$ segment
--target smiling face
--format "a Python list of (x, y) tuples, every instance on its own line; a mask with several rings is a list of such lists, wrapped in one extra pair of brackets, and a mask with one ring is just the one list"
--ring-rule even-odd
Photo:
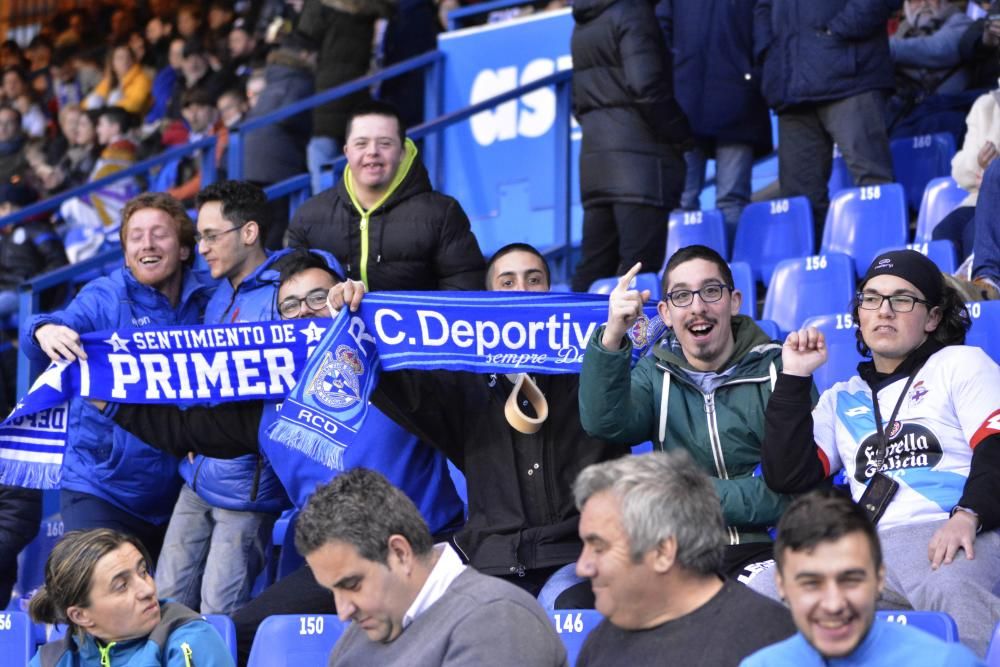
[(346, 140), (345, 153), (350, 167), (352, 180), (358, 191), (369, 195), (382, 193), (389, 187), (399, 168), (403, 155), (403, 146), (400, 140), (399, 124), (395, 117), (371, 114), (355, 117), (351, 122), (349, 135)]
[(182, 246), (179, 239), (177, 223), (165, 212), (159, 209), (147, 208), (136, 211), (124, 224), (124, 253), (126, 265), (139, 282), (165, 293), (171, 288), (176, 288), (181, 282), (183, 263), (190, 254), (189, 248)]
[(789, 605), (795, 624), (808, 642), (826, 658), (848, 656), (863, 640), (874, 620), (876, 601), (884, 585), (884, 567), (876, 570), (870, 544), (863, 532), (851, 532), (834, 541), (821, 542), (811, 549), (796, 551), (785, 549), (780, 569), (776, 575), (779, 592)]
[[(716, 371), (731, 355), (735, 345), (730, 320), (739, 313), (742, 295), (738, 290), (723, 289), (722, 299), (707, 304), (698, 294), (688, 306), (679, 307), (665, 300), (658, 303), (658, 311), (665, 323), (671, 327), (683, 350), (686, 360), (696, 369), (702, 371)], [(716, 263), (705, 259), (697, 258), (679, 264), (670, 271), (667, 282), (667, 292), (672, 293), (681, 290), (699, 290), (709, 285), (728, 285)]]
[[(858, 309), (859, 327), (865, 344), (871, 349), (873, 361), (877, 371), (885, 373), (892, 372), (908, 355), (921, 345), (940, 323), (941, 317), (940, 308), (934, 307), (929, 310), (925, 304), (915, 303), (912, 311), (898, 314), (892, 310), (887, 299), (882, 304), (878, 310)], [(867, 280), (861, 294), (879, 294), (885, 296), (903, 295), (924, 299), (923, 293), (907, 280), (894, 275), (881, 275)]]
[(133, 55), (128, 46), (120, 46), (115, 48), (112, 54), (111, 67), (116, 76), (121, 80), (131, 68), (134, 63)]

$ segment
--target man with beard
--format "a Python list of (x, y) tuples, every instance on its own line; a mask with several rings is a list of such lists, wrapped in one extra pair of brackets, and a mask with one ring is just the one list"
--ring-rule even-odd
[(959, 49), (962, 37), (972, 22), (961, 7), (939, 0), (905, 0), (904, 5), (905, 19), (889, 41), (890, 49), (897, 76), (897, 89), (905, 87), (923, 94), (942, 93), (958, 93), (965, 89), (969, 80), (969, 70), (962, 66), (962, 56)]

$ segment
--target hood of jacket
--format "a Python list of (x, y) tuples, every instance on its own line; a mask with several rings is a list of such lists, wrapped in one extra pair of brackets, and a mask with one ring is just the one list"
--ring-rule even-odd
[[(720, 372), (733, 366), (756, 362), (762, 353), (770, 349), (772, 345), (777, 345), (756, 324), (753, 319), (743, 315), (737, 315), (732, 318), (731, 325), (735, 345), (732, 355), (718, 368)], [(691, 371), (698, 371), (687, 360), (673, 331), (669, 330), (654, 348), (653, 353), (656, 358), (668, 365)]]

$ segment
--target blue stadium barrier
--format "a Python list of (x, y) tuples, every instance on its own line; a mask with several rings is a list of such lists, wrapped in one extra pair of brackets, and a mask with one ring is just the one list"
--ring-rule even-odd
[(741, 214), (733, 247), (732, 260), (747, 262), (752, 267), (755, 280), (768, 284), (775, 266), (782, 260), (809, 255), (814, 252), (814, 236), (812, 214), (808, 200), (804, 196), (753, 203), (747, 206)]
[(752, 318), (756, 318), (757, 298), (757, 283), (753, 276), (753, 272), (750, 266), (747, 262), (736, 261), (728, 263), (733, 276), (734, 288), (740, 291), (742, 295), (742, 301), (739, 313)]
[(668, 221), (668, 231), (664, 266), (660, 272), (661, 276), (667, 261), (679, 249), (686, 246), (698, 244), (707, 246), (717, 251), (724, 259), (728, 259), (728, 245), (724, 220), (721, 212), (717, 209), (711, 209), (700, 211), (685, 211), (677, 210), (670, 213)]
[(957, 207), (970, 193), (958, 186), (950, 175), (931, 179), (925, 188), (918, 213), (914, 242), (921, 243), (931, 240), (933, 230), (941, 220)]
[(951, 616), (943, 612), (903, 610), (898, 611), (892, 610), (883, 610), (875, 612), (877, 620), (911, 626), (933, 635), (938, 638), (947, 642), (959, 642), (959, 637), (957, 625)]
[(220, 614), (207, 614), (202, 617), (217, 631), (229, 650), (234, 661), (237, 661), (237, 648), (236, 629), (233, 621), (228, 615)]
[(905, 248), (915, 250), (931, 259), (942, 273), (953, 274), (957, 270), (958, 264), (955, 246), (952, 241), (944, 239), (921, 242), (910, 243), (903, 246), (894, 246), (881, 248), (877, 251), (876, 256), (886, 252)]
[(556, 601), (560, 594), (569, 588), (585, 581), (584, 579), (577, 576), (575, 572), (576, 562), (564, 565), (553, 573), (542, 587), (537, 596), (539, 604), (547, 611), (555, 608)]
[(334, 615), (323, 614), (319, 615), (273, 615), (266, 618), (259, 626), (252, 645), (247, 667), (302, 667), (327, 664), (329, 653), (347, 626)]
[(956, 151), (955, 140), (951, 133), (937, 133), (895, 139), (890, 144), (895, 179), (904, 189), (909, 210), (918, 212), (927, 184), (935, 178), (947, 176), (951, 173), (951, 160)]
[(548, 610), (547, 613), (567, 652), (567, 660), (570, 667), (574, 667), (578, 659), (580, 652), (589, 633), (605, 619), (597, 610), (587, 609), (562, 609), (560, 610)]
[(966, 304), (972, 321), (972, 325), (966, 337), (966, 344), (980, 347), (996, 362), (1000, 364), (1000, 324), (1000, 301), (981, 301)]
[(774, 321), (783, 333), (797, 330), (808, 317), (841, 311), (849, 307), (855, 291), (854, 266), (850, 257), (837, 253), (830, 253), (780, 261), (774, 272), (766, 295), (762, 318)]
[(884, 247), (905, 245), (908, 238), (908, 221), (903, 189), (899, 184), (886, 184), (847, 189), (840, 192), (832, 199), (826, 218), (820, 254), (841, 253), (852, 256), (859, 276), (863, 275), (879, 249)]
[(0, 653), (3, 657), (3, 665), (27, 665), (35, 652), (36, 645), (33, 625), (26, 613), (19, 611), (5, 611), (0, 613)]
[(856, 348), (855, 326), (851, 312), (833, 313), (810, 318), (803, 323), (803, 327), (814, 327), (824, 334), (829, 359), (813, 373), (813, 380), (820, 394), (838, 382), (844, 381), (856, 374), (857, 364), (863, 360)]
[(447, 15), (447, 22), (448, 30), (452, 31), (460, 28), (460, 21), (471, 16), (476, 16), (482, 14), (487, 14), (493, 11), (504, 9), (524, 6), (524, 0), (493, 0), (468, 7), (464, 7), (450, 11)]

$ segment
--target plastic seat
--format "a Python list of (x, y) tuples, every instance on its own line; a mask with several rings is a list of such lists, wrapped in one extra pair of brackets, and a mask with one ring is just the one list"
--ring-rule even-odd
[(61, 514), (57, 513), (43, 518), (38, 535), (18, 554), (18, 577), (14, 587), (13, 598), (29, 598), (34, 591), (44, 583), (44, 572), (45, 564), (49, 554), (64, 532)]
[(902, 246), (887, 247), (880, 249), (875, 256), (888, 251), (905, 248), (915, 250), (931, 259), (941, 272), (951, 274), (955, 272), (958, 266), (956, 249), (952, 241), (944, 239), (913, 243)]
[(346, 627), (335, 615), (275, 615), (267, 617), (259, 626), (252, 645), (247, 667), (302, 667), (327, 664), (329, 654)]
[(3, 665), (27, 665), (35, 652), (34, 627), (27, 614), (20, 611), (5, 611), (0, 613), (0, 653), (3, 657)]
[(895, 180), (904, 188), (908, 209), (915, 211), (919, 210), (926, 186), (934, 178), (948, 176), (951, 172), (951, 160), (956, 151), (954, 136), (949, 133), (937, 133), (896, 139), (890, 143)]
[(849, 312), (835, 313), (809, 318), (803, 323), (803, 327), (815, 327), (824, 334), (828, 353), (828, 360), (814, 372), (813, 379), (818, 391), (822, 393), (838, 382), (847, 380), (857, 373), (857, 364), (863, 360), (856, 348), (856, 329), (852, 316)]
[[(651, 299), (658, 300), (661, 298), (661, 288), (660, 281), (655, 273), (647, 272), (637, 274), (631, 287), (640, 291), (648, 289), (651, 293)], [(588, 293), (603, 294), (610, 294), (618, 284), (619, 277), (608, 277), (594, 281), (588, 289)]]
[(449, 459), (447, 463), (452, 482), (459, 497), (462, 501), (466, 508), (466, 516), (468, 513), (468, 503), (467, 482), (464, 473)]
[(998, 334), (1000, 330), (1000, 301), (984, 301), (967, 304), (972, 321), (972, 325), (966, 337), (966, 344), (981, 347), (995, 362), (1000, 363), (1000, 338)]
[(774, 321), (780, 330), (785, 333), (799, 329), (808, 318), (833, 312), (840, 312), (849, 308), (855, 289), (854, 264), (849, 256), (837, 253), (831, 253), (781, 261), (775, 270), (767, 292), (762, 319)]
[(903, 189), (899, 184), (884, 184), (844, 190), (832, 199), (825, 222), (821, 254), (842, 253), (853, 258), (859, 276), (864, 274), (880, 248), (906, 245), (908, 238), (908, 221)]
[(930, 241), (934, 229), (943, 218), (960, 205), (969, 193), (957, 185), (953, 178), (947, 176), (932, 179), (927, 185), (920, 204), (914, 241), (918, 243)]
[(604, 620), (603, 616), (595, 610), (589, 609), (562, 609), (546, 611), (566, 650), (568, 664), (572, 667), (576, 664), (580, 652), (587, 637), (592, 630)]
[(548, 611), (554, 609), (556, 600), (562, 592), (573, 586), (583, 582), (585, 580), (575, 574), (575, 562), (563, 566), (554, 572), (549, 578), (538, 593), (537, 599), (542, 608)]
[(838, 146), (834, 145), (831, 167), (831, 175), (828, 184), (828, 191), (831, 197), (842, 190), (856, 186)]
[(782, 332), (779, 326), (772, 320), (763, 319), (756, 321), (757, 326), (773, 340), (777, 340), (779, 341), (783, 340)]
[(808, 200), (804, 197), (793, 197), (749, 204), (742, 212), (737, 229), (732, 254), (733, 262), (741, 261), (749, 263), (753, 271), (754, 279), (766, 284), (770, 281), (774, 268), (781, 260), (809, 255), (814, 252), (814, 238), (812, 214)]
[(217, 631), (230, 651), (234, 661), (237, 660), (237, 648), (236, 631), (234, 623), (228, 615), (220, 614), (209, 614), (203, 616), (208, 623)]
[(986, 656), (986, 661), (987, 667), (1000, 667), (1000, 622), (995, 626)]
[(891, 610), (876, 611), (876, 619), (886, 622), (893, 622), (913, 627), (929, 633), (940, 639), (949, 642), (958, 642), (959, 638), (957, 625), (952, 617), (944, 612), (903, 610), (897, 611)]
[(667, 260), (679, 249), (691, 245), (704, 245), (717, 251), (724, 259), (728, 259), (728, 246), (724, 221), (721, 211), (714, 209), (700, 211), (675, 211), (670, 214), (668, 224), (668, 232), (664, 268)]
[(757, 296), (756, 281), (753, 276), (753, 272), (749, 264), (745, 262), (731, 262), (729, 265), (733, 277), (734, 287), (742, 293), (742, 301), (739, 313), (752, 318), (756, 318), (756, 308)]

